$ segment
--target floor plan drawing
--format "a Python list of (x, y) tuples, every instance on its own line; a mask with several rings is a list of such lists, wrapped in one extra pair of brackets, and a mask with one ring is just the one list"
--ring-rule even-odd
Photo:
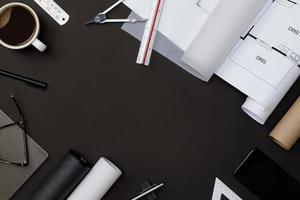
[[(230, 57), (231, 61), (239, 65), (260, 78), (273, 87), (277, 88), (283, 78), (284, 78), (294, 65), (300, 65), (300, 25), (297, 19), (300, 19), (300, 4), (295, 2), (281, 0), (279, 1), (274, 1), (259, 19), (256, 24), (252, 26), (245, 36), (241, 37), (242, 41)], [(276, 73), (273, 73), (274, 69), (276, 65)], [(271, 74), (274, 76), (269, 76)]]
[[(250, 26), (248, 31), (243, 35), (233, 50), (216, 73), (220, 77), (247, 95), (251, 105), (246, 112), (258, 121), (260, 117), (263, 124), (266, 119), (273, 111), (290, 88), (300, 75), (300, 9), (300, 1), (276, 0), (267, 3), (265, 7)], [(264, 113), (262, 118), (259, 113)]]

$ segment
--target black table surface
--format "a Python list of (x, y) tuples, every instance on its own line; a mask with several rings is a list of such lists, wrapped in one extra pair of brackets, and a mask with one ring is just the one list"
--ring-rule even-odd
[[(104, 156), (112, 160), (124, 172), (121, 178), (107, 194), (105, 199), (110, 200), (129, 199), (140, 192), (140, 183), (149, 177), (155, 183), (165, 182), (165, 186), (159, 193), (160, 199), (169, 200), (178, 200), (211, 199), (215, 177), (219, 177), (223, 181), (245, 200), (254, 200), (258, 199), (232, 177), (235, 168), (252, 147), (258, 147), (278, 163), (294, 177), (300, 180), (300, 143), (289, 152), (283, 150), (268, 138), (268, 134), (296, 99), (299, 95), (300, 81), (296, 82), (264, 126), (260, 125), (244, 113), (240, 107), (247, 97), (216, 76), (207, 84), (186, 72), (157, 53), (153, 53), (150, 67), (143, 67), (135, 64), (139, 46), (139, 42), (120, 29), (121, 24), (113, 24), (85, 26), (84, 22), (113, 3), (112, 0), (69, 1), (63, 0), (57, 1), (70, 15), (70, 20), (65, 26), (60, 26), (51, 18), (32, 0), (21, 0), (36, 11), (40, 18), (41, 28), (40, 39), (48, 45), (47, 53), (41, 53), (31, 47), (24, 50), (14, 51), (0, 47), (0, 68), (46, 81), (50, 87), (44, 91), (4, 77), (0, 77), (1, 92), (0, 99), (1, 109), (6, 110), (10, 108), (9, 93), (14, 92), (20, 100), (27, 120), (29, 135), (36, 141), (50, 154), (49, 158), (15, 195), (13, 200), (24, 200), (47, 175), (54, 166), (70, 148), (80, 152), (93, 162), (97, 161), (99, 157)], [(126, 18), (130, 11), (123, 5), (113, 11), (111, 17)], [(1, 5), (12, 1), (2, 0)]]

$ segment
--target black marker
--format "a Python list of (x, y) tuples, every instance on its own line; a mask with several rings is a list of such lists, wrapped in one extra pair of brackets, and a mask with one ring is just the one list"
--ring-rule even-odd
[(47, 83), (46, 83), (30, 78), (19, 75), (3, 70), (0, 69), (0, 75), (1, 75), (14, 79), (25, 82), (26, 83), (32, 86), (42, 88), (42, 89), (46, 89), (47, 87)]

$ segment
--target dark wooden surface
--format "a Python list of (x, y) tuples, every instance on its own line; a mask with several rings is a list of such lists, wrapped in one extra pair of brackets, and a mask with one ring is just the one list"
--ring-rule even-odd
[[(139, 184), (148, 177), (154, 182), (165, 182), (166, 186), (159, 193), (162, 200), (178, 200), (211, 199), (215, 176), (218, 177), (245, 199), (253, 200), (257, 198), (231, 176), (234, 169), (251, 148), (259, 147), (300, 181), (300, 144), (296, 145), (291, 152), (286, 152), (272, 142), (267, 135), (299, 95), (300, 81), (296, 83), (286, 96), (265, 125), (261, 126), (245, 114), (240, 108), (246, 97), (216, 76), (207, 84), (199, 80), (156, 53), (153, 54), (151, 67), (145, 68), (134, 64), (140, 43), (121, 30), (119, 24), (85, 27), (84, 22), (114, 2), (110, 0), (71, 1), (61, 0), (57, 2), (72, 16), (66, 25), (61, 27), (31, 0), (22, 0), (35, 10), (40, 17), (42, 28), (40, 39), (48, 45), (48, 51), (43, 54), (31, 47), (21, 51), (12, 51), (0, 46), (0, 68), (33, 77), (49, 83), (49, 88), (45, 91), (33, 88), (16, 81), (0, 77), (0, 108), (6, 110), (9, 104), (8, 93), (15, 92), (20, 100), (27, 119), (29, 133), (51, 156), (47, 161), (14, 196), (13, 200), (25, 200), (32, 191), (69, 149), (75, 149), (95, 163), (100, 156), (106, 156), (122, 169), (124, 174), (114, 187), (110, 190), (105, 199), (110, 200), (126, 200), (140, 192)], [(112, 17), (127, 17), (129, 10), (123, 5), (114, 11)], [(1, 0), (1, 5), (11, 1)]]

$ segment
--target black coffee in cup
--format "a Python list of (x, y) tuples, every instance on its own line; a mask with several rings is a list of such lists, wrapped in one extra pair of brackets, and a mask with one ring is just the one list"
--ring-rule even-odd
[(10, 45), (15, 46), (21, 45), (27, 42), (34, 35), (36, 26), (36, 22), (34, 17), (32, 13), (24, 7), (15, 5), (17, 6), (8, 7), (0, 16), (0, 40), (1, 40), (5, 43)]

